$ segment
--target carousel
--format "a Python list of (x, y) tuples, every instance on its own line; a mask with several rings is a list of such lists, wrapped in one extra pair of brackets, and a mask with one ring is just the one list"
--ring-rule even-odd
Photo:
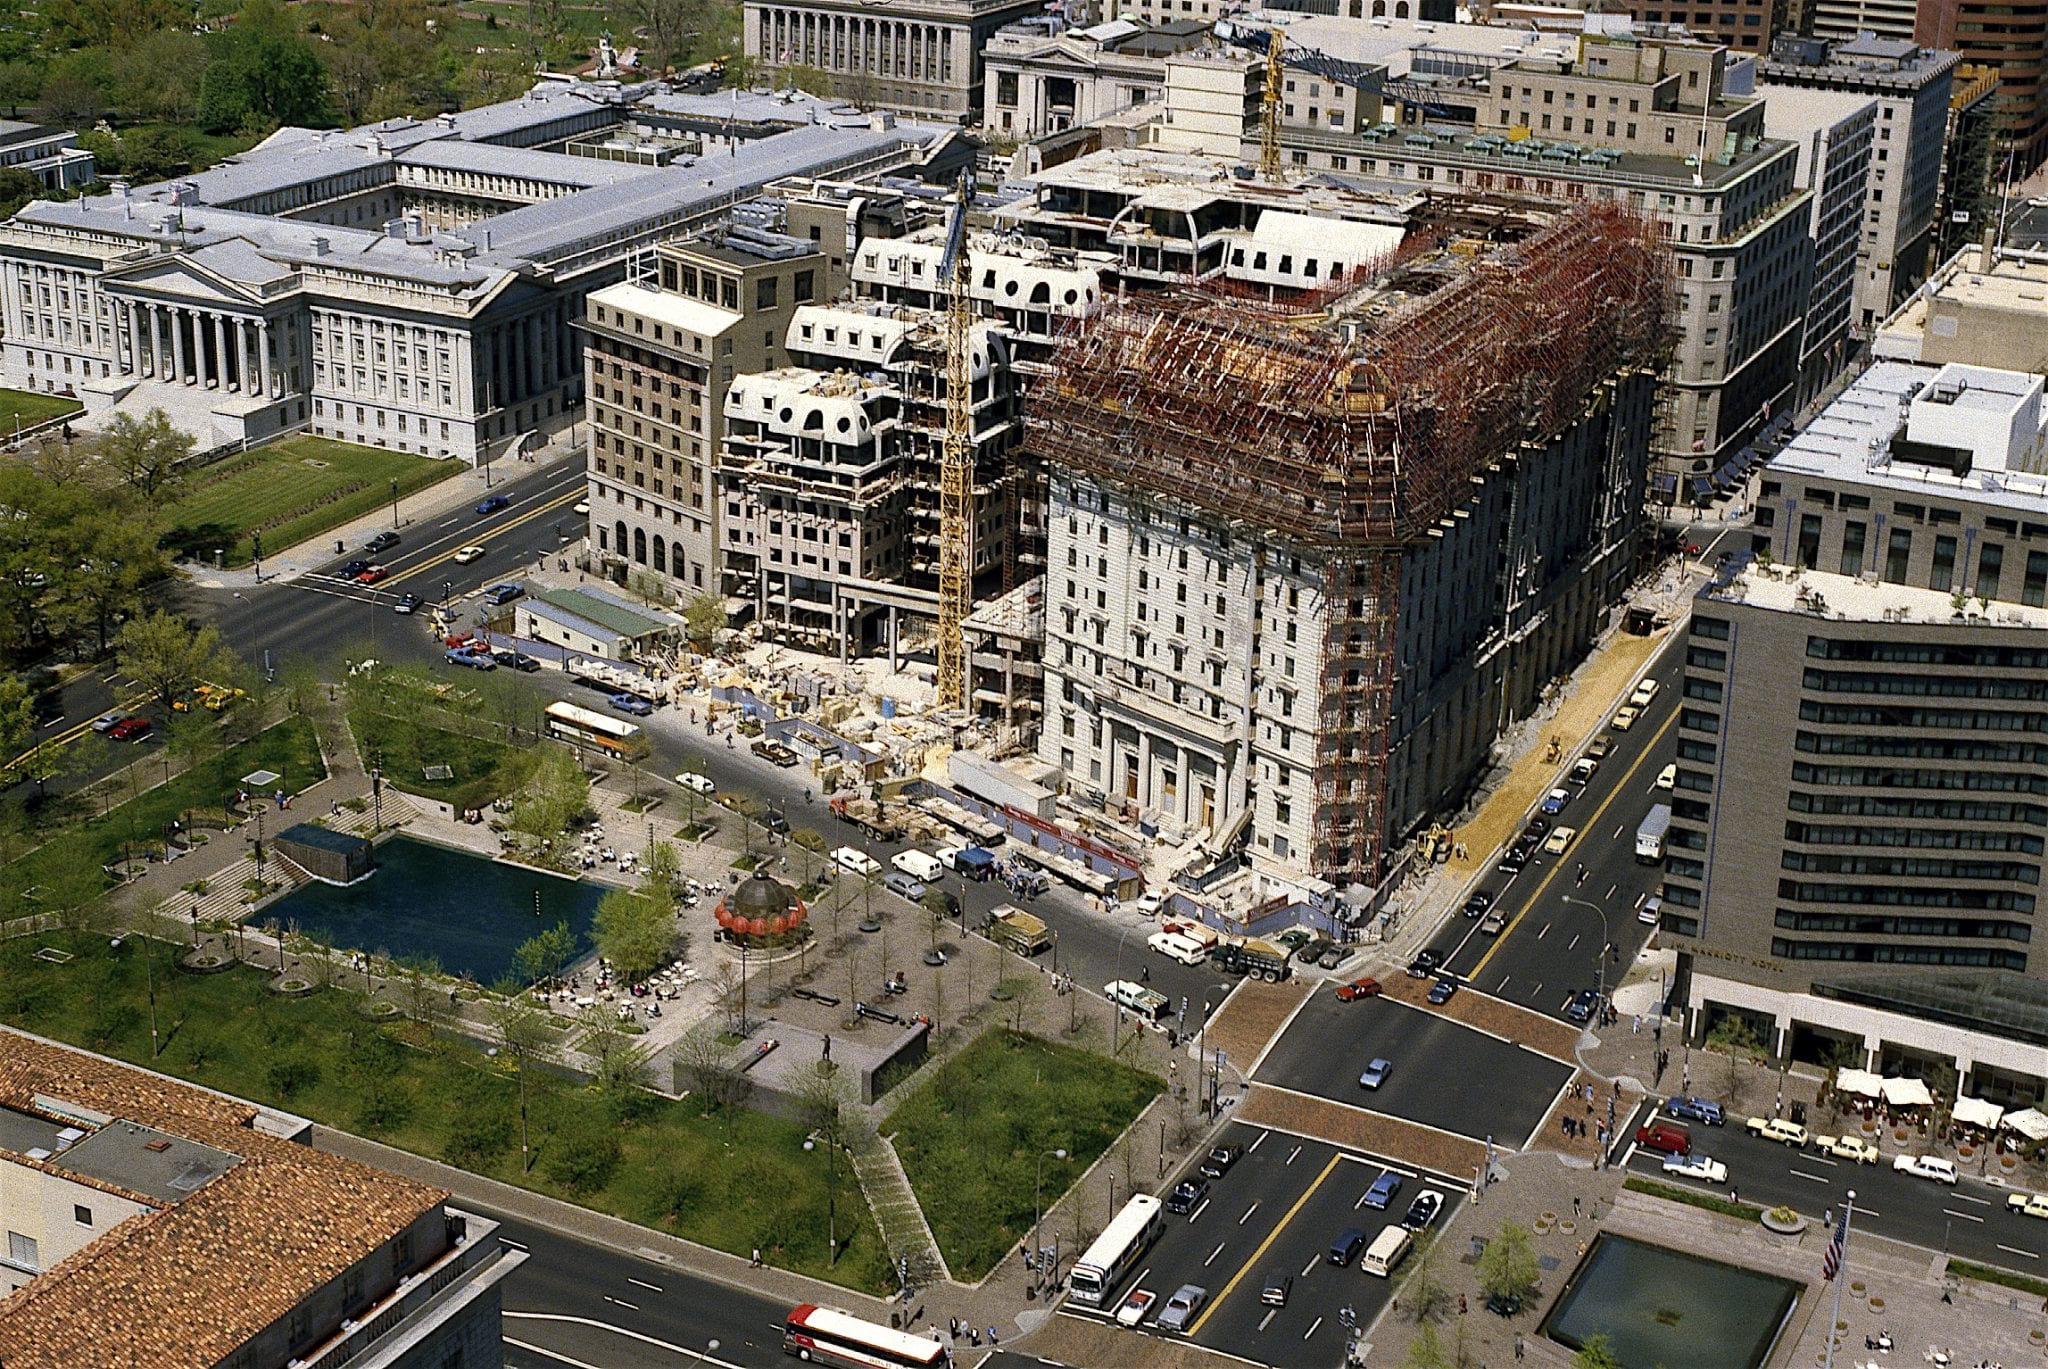
[(720, 928), (734, 943), (755, 949), (785, 948), (797, 945), (810, 935), (806, 922), (808, 909), (791, 887), (775, 879), (765, 868), (758, 869), (731, 889), (716, 906), (715, 917)]

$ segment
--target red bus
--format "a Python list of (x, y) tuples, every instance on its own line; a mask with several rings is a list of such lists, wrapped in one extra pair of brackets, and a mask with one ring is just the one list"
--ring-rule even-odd
[(946, 1361), (947, 1347), (940, 1342), (875, 1324), (838, 1311), (807, 1304), (796, 1306), (785, 1319), (783, 1352), (814, 1363), (858, 1369), (929, 1369)]

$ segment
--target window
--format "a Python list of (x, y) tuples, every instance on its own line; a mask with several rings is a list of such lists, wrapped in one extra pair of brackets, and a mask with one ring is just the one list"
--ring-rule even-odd
[(1802, 515), (1797, 550), (1797, 564), (1804, 569), (1817, 569), (1822, 522), (1818, 515)]
[(2028, 552), (2022, 595), (2022, 603), (2031, 606), (2044, 606), (2044, 599), (2048, 599), (2048, 553), (2038, 552)]
[(74, 1204), (74, 1219), (77, 1224), (84, 1227), (92, 1227), (94, 1223), (93, 1212), (88, 1206)]
[(1904, 584), (1906, 580), (1911, 551), (1912, 535), (1909, 529), (1894, 528), (1890, 535), (1887, 551), (1887, 559), (1883, 577), (1886, 582)]
[(775, 308), (777, 304), (777, 289), (778, 281), (773, 277), (766, 277), (757, 281), (756, 298), (756, 309), (767, 310)]
[(23, 1268), (40, 1271), (39, 1250), (37, 1241), (31, 1237), (9, 1230), (8, 1235), (8, 1259), (14, 1264)]
[(1849, 521), (1844, 527), (1840, 572), (1844, 575), (1853, 578), (1862, 574), (1867, 529), (1867, 524), (1860, 521)]
[(793, 293), (796, 302), (805, 302), (815, 298), (814, 271), (801, 271), (794, 274)]
[(1929, 586), (1933, 590), (1945, 592), (1953, 585), (1957, 543), (1955, 537), (1939, 536), (1935, 540), (1935, 546)]
[(1991, 599), (1998, 597), (2003, 551), (2002, 544), (1987, 543), (1980, 549), (1975, 591), (1980, 598)]

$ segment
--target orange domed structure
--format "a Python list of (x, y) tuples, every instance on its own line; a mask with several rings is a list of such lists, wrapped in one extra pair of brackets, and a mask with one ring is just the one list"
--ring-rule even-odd
[(721, 899), (715, 910), (716, 922), (733, 935), (753, 939), (782, 937), (800, 930), (807, 916), (807, 908), (789, 886), (775, 879), (764, 869), (757, 869), (750, 877), (742, 881)]

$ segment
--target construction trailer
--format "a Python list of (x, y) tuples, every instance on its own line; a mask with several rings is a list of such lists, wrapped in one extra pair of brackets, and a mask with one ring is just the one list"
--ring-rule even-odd
[[(1670, 258), (1650, 220), (1596, 203), (1554, 216), (1529, 214), (1522, 237), (1503, 243), (1510, 215), (1482, 234), (1412, 231), (1389, 256), (1291, 300), (1217, 284), (1116, 299), (1070, 333), (1029, 411), (1028, 444), (1054, 474), (1052, 566), (1048, 583), (1045, 715), (1039, 753), (1129, 817), (1160, 808), (1222, 849), (1244, 843), (1255, 810), (1306, 838), (1265, 845), (1266, 856), (1339, 884), (1376, 885), (1399, 841), (1474, 778), (1496, 733), (1586, 644), (1635, 573), (1652, 373), (1669, 346)], [(1472, 584), (1455, 631), (1402, 633), (1401, 614), (1444, 614), (1429, 546), (1471, 538), (1482, 523), (1486, 545), (1462, 551)], [(1210, 556), (1217, 614), (1251, 608), (1197, 637), (1160, 579), (1161, 545), (1179, 546), (1178, 572)], [(1390, 805), (1389, 774), (1395, 748), (1419, 727), (1470, 733)], [(1307, 679), (1276, 679), (1282, 620), (1320, 623), (1320, 641), (1293, 646), (1314, 660)], [(1514, 653), (1568, 603), (1577, 619), (1570, 640), (1546, 646), (1504, 683)], [(1128, 751), (1142, 765), (1162, 751), (1184, 759), (1141, 778), (1103, 737), (1105, 718), (1144, 734)], [(1259, 713), (1277, 686), (1312, 706), (1275, 725)], [(1312, 792), (1272, 797), (1296, 760), (1312, 779)], [(1297, 749), (1259, 761), (1273, 731)], [(1098, 570), (1115, 588), (1095, 593), (1084, 578)]]

